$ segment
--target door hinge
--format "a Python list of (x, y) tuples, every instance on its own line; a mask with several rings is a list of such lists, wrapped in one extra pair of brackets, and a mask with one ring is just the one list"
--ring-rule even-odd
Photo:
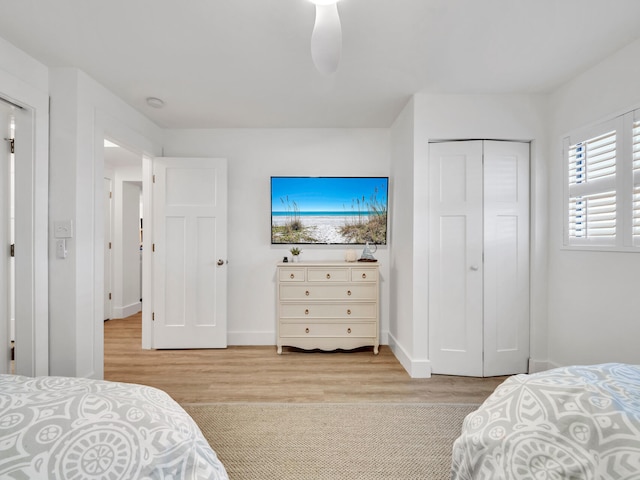
[(108, 295), (108, 299), (111, 300), (112, 300), (112, 295), (111, 291)]
[(5, 140), (9, 142), (10, 146), (10, 153), (15, 153), (15, 139), (11, 138), (5, 138)]
[(15, 244), (11, 244), (10, 247), (10, 257), (15, 257)]
[(108, 244), (108, 248), (111, 249), (112, 249), (112, 242), (109, 242)]
[(109, 195), (110, 200), (112, 197), (112, 193), (110, 190)]
[(152, 183), (155, 183), (156, 179), (156, 177), (154, 173), (152, 176)]
[(152, 252), (155, 252), (155, 243), (153, 243), (152, 246)]
[(155, 314), (156, 313), (152, 312), (152, 321), (155, 321)]

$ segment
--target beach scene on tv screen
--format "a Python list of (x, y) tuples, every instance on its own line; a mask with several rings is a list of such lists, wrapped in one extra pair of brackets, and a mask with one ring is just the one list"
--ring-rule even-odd
[(271, 235), (273, 244), (364, 244), (368, 242), (372, 244), (385, 245), (387, 240), (388, 177), (271, 177), (271, 216), (272, 220)]

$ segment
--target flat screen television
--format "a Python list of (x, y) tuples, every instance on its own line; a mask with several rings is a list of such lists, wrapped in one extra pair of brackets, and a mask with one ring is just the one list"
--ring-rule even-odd
[(388, 187), (389, 177), (326, 177), (272, 176), (271, 181), (271, 244), (366, 244), (386, 245), (387, 241)]

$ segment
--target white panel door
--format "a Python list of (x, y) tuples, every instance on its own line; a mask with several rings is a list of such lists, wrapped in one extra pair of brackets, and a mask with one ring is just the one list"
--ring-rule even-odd
[(477, 141), (461, 142), (433, 143), (429, 145), (429, 236), (429, 349), (433, 373), (457, 375), (482, 376), (483, 333), (482, 328), (483, 281), (482, 256), (482, 141)]
[(155, 158), (153, 169), (155, 180), (153, 194), (153, 276), (154, 280), (153, 303), (153, 348), (223, 348), (227, 346), (226, 316), (227, 308), (226, 264), (227, 248), (227, 164), (225, 159), (187, 158)]
[(529, 143), (485, 141), (484, 146), (484, 337), (484, 377), (528, 372), (529, 351)]

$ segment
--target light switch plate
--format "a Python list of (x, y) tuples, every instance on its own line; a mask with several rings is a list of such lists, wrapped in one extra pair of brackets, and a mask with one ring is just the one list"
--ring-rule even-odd
[(60, 259), (63, 259), (67, 258), (66, 240), (64, 239), (60, 239), (56, 240), (56, 257)]
[(60, 221), (54, 221), (54, 238), (72, 238), (73, 236), (72, 224), (72, 220), (64, 220)]

